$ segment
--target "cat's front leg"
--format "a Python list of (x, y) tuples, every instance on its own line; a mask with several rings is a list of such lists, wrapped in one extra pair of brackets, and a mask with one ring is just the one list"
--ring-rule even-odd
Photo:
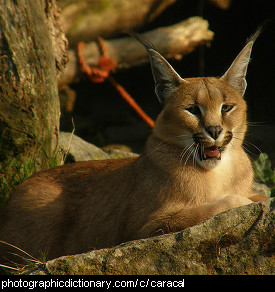
[(268, 199), (268, 197), (258, 194), (253, 194), (248, 198), (254, 202), (258, 202), (263, 201), (267, 199)]
[(231, 195), (233, 196), (228, 196), (214, 202), (206, 203), (196, 206), (188, 208), (184, 206), (175, 205), (171, 205), (167, 208), (163, 208), (159, 210), (152, 215), (149, 220), (140, 230), (137, 235), (138, 238), (143, 238), (163, 234), (180, 231), (184, 229), (195, 225), (203, 221), (212, 217), (217, 214), (230, 209), (248, 204), (253, 203), (253, 201), (245, 197), (237, 195)]

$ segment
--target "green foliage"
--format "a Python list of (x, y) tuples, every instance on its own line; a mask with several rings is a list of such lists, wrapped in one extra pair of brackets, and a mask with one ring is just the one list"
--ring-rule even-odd
[(265, 184), (271, 188), (271, 196), (275, 198), (275, 169), (272, 169), (272, 166), (267, 154), (265, 153), (261, 153), (258, 158), (254, 161), (253, 165), (254, 167), (255, 177), (257, 182)]

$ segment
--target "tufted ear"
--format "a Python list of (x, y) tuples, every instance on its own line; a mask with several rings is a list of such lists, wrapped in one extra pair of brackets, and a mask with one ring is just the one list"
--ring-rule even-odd
[(154, 46), (147, 41), (139, 35), (135, 33), (131, 33), (131, 35), (141, 42), (147, 50), (150, 56), (152, 72), (155, 83), (155, 91), (158, 98), (161, 103), (165, 102), (165, 101), (175, 90), (182, 82), (186, 82), (178, 74), (163, 56), (155, 50)]
[(165, 58), (161, 56), (158, 52), (152, 49), (149, 49), (148, 52), (150, 56), (151, 62), (151, 66), (154, 79), (155, 83), (155, 92), (160, 102), (165, 102), (165, 101), (183, 81), (183, 80), (173, 68), (166, 60)]
[(247, 44), (238, 55), (233, 62), (229, 68), (221, 78), (222, 80), (226, 80), (229, 84), (240, 92), (243, 97), (244, 94), (247, 86), (246, 77), (247, 68), (250, 60), (250, 57), (253, 45), (255, 41), (259, 35), (261, 31), (261, 28), (256, 31), (256, 32), (249, 40)]

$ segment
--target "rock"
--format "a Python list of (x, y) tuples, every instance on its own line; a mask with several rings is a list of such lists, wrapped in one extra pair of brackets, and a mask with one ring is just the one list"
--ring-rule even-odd
[(73, 162), (93, 160), (121, 158), (127, 157), (138, 156), (138, 155), (131, 152), (124, 151), (115, 149), (109, 149), (108, 151), (104, 151), (92, 144), (85, 141), (79, 137), (71, 133), (64, 132), (60, 132), (60, 141), (61, 147), (66, 154), (67, 150), (69, 155)]
[(103, 159), (109, 159), (109, 155), (99, 148), (94, 145), (87, 142), (75, 135), (71, 133), (64, 132), (60, 132), (60, 140), (61, 148), (66, 152), (67, 150), (72, 157), (75, 162), (80, 161), (96, 160)]
[(260, 194), (268, 198), (270, 197), (271, 193), (271, 191), (269, 187), (264, 184), (255, 182), (253, 184), (253, 191), (258, 194)]
[(129, 157), (138, 157), (139, 155), (135, 153), (130, 152), (121, 150), (119, 149), (110, 149), (106, 150), (106, 154), (107, 152), (108, 154), (111, 159), (115, 159)]
[(175, 274), (185, 275), (190, 274), (249, 274), (275, 274), (275, 233), (275, 198), (244, 206), (221, 213), (195, 226), (188, 228), (181, 232), (128, 242), (115, 247), (92, 251), (84, 254), (65, 256), (47, 262), (29, 273), (33, 275), (59, 275), (72, 274), (107, 275), (118, 275), (126, 274), (130, 275)]

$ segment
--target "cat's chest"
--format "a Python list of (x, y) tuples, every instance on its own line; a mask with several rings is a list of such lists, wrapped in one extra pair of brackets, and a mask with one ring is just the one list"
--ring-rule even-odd
[[(235, 175), (232, 163), (225, 161), (220, 164), (220, 165), (213, 169), (205, 171), (198, 169), (193, 168), (187, 169), (174, 175), (174, 183), (170, 185), (171, 187), (170, 191), (174, 193), (176, 197), (180, 198), (187, 203), (200, 204), (217, 200), (222, 198), (226, 196), (235, 194), (236, 189), (233, 183)], [(169, 189), (169, 186), (166, 187)]]

